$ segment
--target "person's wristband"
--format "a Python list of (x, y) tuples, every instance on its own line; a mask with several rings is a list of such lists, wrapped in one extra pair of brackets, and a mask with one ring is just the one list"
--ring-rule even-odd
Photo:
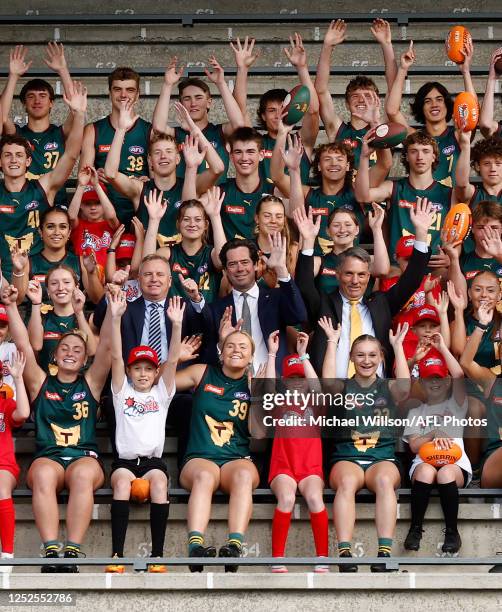
[(41, 306), (42, 302), (38, 303), (33, 303), (32, 301), (32, 306)]
[(25, 276), (25, 272), (19, 273), (15, 273), (14, 271), (12, 274), (13, 277), (20, 278)]
[(114, 248), (108, 248), (106, 252), (109, 253), (115, 253), (116, 251), (116, 249)]
[(269, 354), (268, 355), (269, 357), (273, 357), (276, 358), (276, 354), (267, 353)]
[(329, 339), (328, 338), (327, 343), (335, 343), (336, 345), (337, 341), (333, 339)]
[(310, 358), (310, 357), (308, 353), (306, 353), (298, 358), (302, 362), (306, 360), (309, 360)]
[(482, 323), (478, 321), (479, 322), (475, 322), (475, 327), (476, 327), (482, 330), (482, 331), (486, 331), (488, 329), (489, 325), (487, 324), (482, 324)]

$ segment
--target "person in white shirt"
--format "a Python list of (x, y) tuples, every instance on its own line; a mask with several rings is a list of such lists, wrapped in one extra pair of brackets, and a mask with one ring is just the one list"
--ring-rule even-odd
[[(156, 351), (148, 345), (140, 345), (131, 350), (125, 367), (122, 355), (121, 319), (127, 307), (125, 292), (120, 291), (111, 297), (112, 331), (112, 388), (116, 425), (115, 439), (118, 458), (113, 462), (111, 480), (113, 495), (111, 510), (113, 557), (122, 558), (129, 515), (129, 502), (132, 481), (139, 477), (150, 482), (150, 520), (152, 540), (152, 557), (162, 557), (169, 506), (167, 465), (162, 460), (165, 437), (165, 424), (169, 405), (175, 393), (175, 374), (181, 347), (181, 329), (185, 307), (178, 296), (170, 299), (167, 312), (172, 328), (168, 359), (160, 371), (160, 361)], [(116, 564), (105, 568), (108, 573), (124, 573), (124, 565)], [(165, 565), (151, 564), (148, 572), (162, 573), (166, 571)]]

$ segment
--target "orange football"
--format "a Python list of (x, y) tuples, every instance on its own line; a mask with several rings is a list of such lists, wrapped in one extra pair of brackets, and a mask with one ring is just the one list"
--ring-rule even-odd
[(455, 99), (453, 113), (454, 122), (458, 128), (465, 132), (474, 130), (477, 126), (479, 118), (479, 107), (477, 97), (469, 92), (460, 92)]
[(448, 33), (445, 43), (446, 51), (449, 59), (458, 64), (464, 63), (464, 56), (462, 53), (464, 46), (467, 41), (473, 41), (469, 31), (466, 27), (459, 25), (452, 27)]
[(442, 466), (456, 463), (462, 455), (462, 450), (457, 444), (453, 444), (451, 448), (447, 450), (435, 448), (435, 443), (431, 441), (422, 445), (419, 450), (419, 456), (424, 462), (437, 467), (442, 467)]
[(130, 496), (131, 500), (137, 503), (143, 503), (147, 502), (150, 498), (150, 484), (148, 480), (140, 478), (137, 478), (131, 482), (131, 492)]
[(442, 229), (447, 239), (454, 241), (454, 243), (459, 244), (463, 241), (470, 231), (472, 217), (471, 210), (467, 204), (463, 203), (459, 203), (452, 206), (445, 218), (443, 224)]

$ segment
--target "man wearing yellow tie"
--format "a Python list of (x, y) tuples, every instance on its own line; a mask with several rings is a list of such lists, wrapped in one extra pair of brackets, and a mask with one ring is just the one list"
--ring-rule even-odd
[[(322, 294), (319, 316), (327, 316), (332, 318), (334, 327), (341, 322), (341, 335), (336, 354), (336, 370), (332, 377), (341, 378), (351, 377), (354, 373), (353, 366), (349, 360), (350, 348), (354, 339), (362, 334), (370, 334), (379, 339), (385, 349), (389, 372), (393, 357), (388, 338), (388, 333), (394, 317), (418, 288), (426, 272), (430, 254), (427, 245), (427, 233), (433, 218), (434, 210), (426, 198), (417, 198), (415, 206), (409, 213), (415, 229), (415, 243), (408, 267), (399, 280), (388, 292), (377, 292), (366, 297), (365, 293), (370, 279), (370, 255), (359, 247), (351, 248), (342, 253), (336, 273), (339, 280), (339, 287), (329, 294)], [(322, 364), (326, 348), (326, 336), (320, 327), (316, 325), (312, 348), (313, 364), (318, 372), (322, 372)], [(378, 373), (384, 376), (383, 365)]]

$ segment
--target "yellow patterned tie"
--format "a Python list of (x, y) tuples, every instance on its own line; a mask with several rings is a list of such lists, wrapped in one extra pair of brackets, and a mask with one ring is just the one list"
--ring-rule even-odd
[[(359, 310), (357, 306), (359, 302), (358, 300), (349, 300), (350, 306), (350, 347), (352, 347), (354, 340), (362, 334), (362, 323), (361, 316)], [(353, 362), (349, 361), (348, 369), (347, 373), (347, 377), (350, 378), (355, 374), (355, 370)]]

